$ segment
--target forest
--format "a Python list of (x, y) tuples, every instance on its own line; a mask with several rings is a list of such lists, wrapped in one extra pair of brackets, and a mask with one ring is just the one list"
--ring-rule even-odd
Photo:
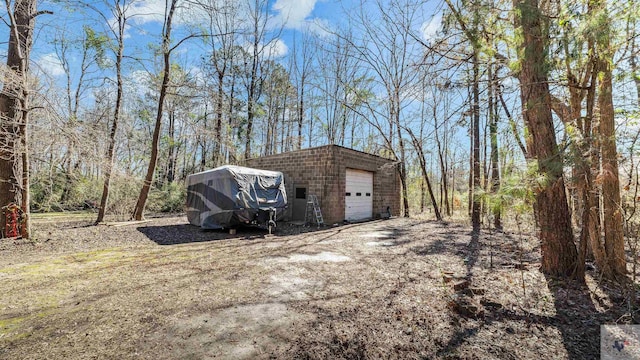
[(541, 244), (543, 273), (583, 282), (586, 262), (594, 264), (604, 277), (621, 282), (628, 278), (627, 264), (636, 262), (637, 237), (640, 230), (638, 150), (640, 89), (638, 8), (634, 1), (575, 0), (367, 0), (331, 2), (331, 15), (311, 18), (314, 1), (260, 0), (104, 0), (66, 1), (6, 0), (3, 11), (0, 124), (0, 204), (16, 203), (27, 214), (23, 237), (38, 233), (30, 224), (28, 214), (95, 209), (97, 225), (107, 216), (141, 220), (146, 213), (181, 212), (185, 199), (184, 180), (187, 175), (226, 164), (243, 164), (245, 159), (328, 144), (336, 144), (393, 159), (402, 183), (402, 216), (422, 215), (439, 220), (462, 218), (476, 229), (534, 228)]

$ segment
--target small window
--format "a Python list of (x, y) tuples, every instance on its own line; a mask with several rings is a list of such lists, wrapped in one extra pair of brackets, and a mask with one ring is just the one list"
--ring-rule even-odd
[(295, 191), (295, 198), (298, 199), (306, 199), (306, 188), (296, 188)]
[(362, 193), (358, 192), (357, 194), (356, 192), (356, 196), (362, 196)]
[(346, 192), (346, 196), (351, 196), (351, 193), (350, 192)]
[(366, 193), (366, 196), (369, 197), (371, 196), (371, 193)]

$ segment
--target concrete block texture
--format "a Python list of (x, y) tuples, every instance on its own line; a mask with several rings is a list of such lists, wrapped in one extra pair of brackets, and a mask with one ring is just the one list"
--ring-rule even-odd
[(365, 170), (373, 173), (373, 217), (376, 218), (389, 207), (393, 216), (399, 215), (400, 209), (400, 182), (395, 161), (378, 156), (336, 145), (328, 145), (288, 152), (256, 158), (248, 159), (245, 165), (252, 168), (281, 171), (285, 176), (285, 183), (289, 204), (284, 220), (289, 220), (293, 219), (295, 189), (301, 187), (307, 188), (307, 194), (315, 194), (318, 198), (323, 215), (326, 224), (338, 223), (343, 221), (345, 217), (345, 205), (346, 169)]

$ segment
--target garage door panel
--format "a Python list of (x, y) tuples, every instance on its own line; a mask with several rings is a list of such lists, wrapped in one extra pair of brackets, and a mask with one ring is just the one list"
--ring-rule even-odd
[(361, 170), (347, 169), (346, 174), (345, 210), (345, 220), (359, 220), (372, 218), (373, 211), (373, 173)]

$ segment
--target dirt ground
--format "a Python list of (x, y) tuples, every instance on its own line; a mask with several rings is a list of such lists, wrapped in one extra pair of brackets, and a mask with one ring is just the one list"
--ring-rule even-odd
[(320, 229), (292, 226), (281, 227), (276, 235), (266, 237), (264, 230), (240, 229), (235, 236), (223, 231), (203, 231), (187, 224), (185, 216), (157, 218), (146, 223), (123, 226), (92, 226), (85, 220), (40, 220), (35, 225), (37, 241), (0, 240), (0, 358), (5, 359), (268, 359), (599, 359), (600, 324), (630, 323), (624, 295), (612, 287), (588, 277), (588, 287), (564, 290), (547, 281), (539, 271), (539, 247), (532, 238), (516, 234), (484, 232), (475, 236), (466, 226), (402, 218)]

